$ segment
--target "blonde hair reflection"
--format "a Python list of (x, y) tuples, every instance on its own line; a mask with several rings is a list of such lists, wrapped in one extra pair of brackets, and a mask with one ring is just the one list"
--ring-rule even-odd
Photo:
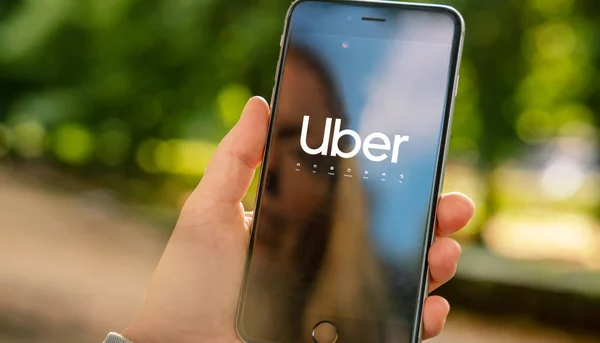
[[(314, 316), (319, 316), (357, 320), (381, 320), (389, 314), (389, 298), (380, 266), (373, 251), (369, 220), (368, 202), (361, 185), (359, 172), (351, 178), (339, 177), (336, 189), (332, 228), (329, 239), (329, 243), (313, 293), (309, 299), (304, 318), (304, 330), (310, 332), (315, 325)], [(345, 332), (345, 336), (352, 337), (352, 341), (360, 341), (360, 338), (373, 339), (377, 332), (368, 332), (365, 326), (355, 325), (343, 328), (355, 330), (357, 332)], [(351, 160), (342, 159), (338, 170), (357, 170)]]

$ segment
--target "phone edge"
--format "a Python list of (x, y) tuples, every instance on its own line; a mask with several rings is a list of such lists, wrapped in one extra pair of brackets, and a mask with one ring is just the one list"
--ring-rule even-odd
[(432, 189), (430, 207), (423, 257), (422, 273), (417, 303), (417, 311), (413, 325), (413, 336), (410, 342), (415, 343), (422, 342), (423, 326), (423, 312), (424, 304), (429, 294), (430, 277), (428, 260), (429, 250), (435, 239), (435, 226), (437, 219), (437, 208), (441, 195), (443, 186), (453, 120), (462, 56), (464, 44), (465, 28), (465, 24), (464, 19), (460, 12), (453, 7), (445, 5), (431, 5), (434, 7), (445, 10), (454, 20), (456, 29), (452, 45), (453, 52), (451, 56), (449, 76), (449, 86), (447, 89), (447, 99), (449, 99), (444, 110), (444, 122), (442, 130), (442, 136), (440, 139), (439, 153), (436, 164), (436, 172)]

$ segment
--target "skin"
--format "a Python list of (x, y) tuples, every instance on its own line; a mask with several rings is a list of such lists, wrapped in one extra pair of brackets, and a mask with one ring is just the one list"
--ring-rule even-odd
[[(235, 316), (253, 215), (245, 211), (241, 202), (262, 159), (269, 119), (269, 106), (263, 98), (255, 97), (248, 102), (239, 121), (221, 142), (202, 180), (185, 204), (169, 242), (149, 285), (146, 300), (138, 315), (122, 334), (135, 343), (177, 342), (182, 343), (240, 343), (235, 328)], [(464, 227), (473, 215), (474, 203), (464, 195), (456, 193), (442, 195), (438, 208), (436, 233), (437, 239), (430, 248), (429, 260), (431, 279), (430, 292), (448, 281), (454, 276), (461, 250), (459, 244), (448, 236)], [(424, 338), (430, 338), (440, 334), (450, 310), (449, 302), (438, 296), (429, 296), (425, 302), (423, 316)]]

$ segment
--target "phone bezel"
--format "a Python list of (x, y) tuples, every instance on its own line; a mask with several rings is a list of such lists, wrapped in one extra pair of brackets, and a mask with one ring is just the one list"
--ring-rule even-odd
[(277, 101), (282, 75), (282, 67), (289, 40), (292, 14), (299, 4), (307, 2), (338, 3), (371, 7), (396, 7), (446, 12), (452, 17), (455, 25), (451, 56), (447, 94), (443, 120), (430, 204), (425, 241), (425, 247), (423, 251), (420, 282), (415, 317), (412, 332), (411, 343), (421, 342), (422, 334), (422, 315), (423, 305), (428, 293), (429, 283), (429, 267), (427, 262), (429, 249), (435, 238), (434, 230), (436, 219), (436, 212), (443, 183), (453, 115), (460, 65), (464, 43), (465, 23), (461, 14), (454, 7), (443, 5), (382, 1), (344, 0), (297, 0), (292, 3), (287, 12), (280, 47), (280, 52), (276, 69), (274, 85), (270, 103), (271, 115), (258, 183), (257, 192), (254, 208), (254, 219), (250, 235), (236, 315), (236, 332), (242, 341), (248, 343), (283, 343), (281, 342), (258, 341), (248, 340), (243, 333), (242, 324), (243, 307), (245, 302), (245, 298), (247, 278), (252, 258), (252, 253), (261, 200), (264, 187), (265, 176), (274, 125), (274, 110), (277, 105)]

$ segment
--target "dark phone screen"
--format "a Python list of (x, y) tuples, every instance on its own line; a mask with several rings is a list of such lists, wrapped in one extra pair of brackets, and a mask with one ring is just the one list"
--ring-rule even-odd
[(292, 12), (283, 54), (282, 69), (274, 104), (272, 130), (260, 192), (249, 263), (238, 326), (243, 338), (251, 342), (312, 342), (311, 333), (315, 324), (327, 319), (337, 326), (340, 342), (410, 342), (416, 326), (424, 272), (424, 253), (430, 228), (430, 210), (436, 199), (436, 187), (448, 116), (449, 89), (455, 68), (460, 28), (457, 17), (447, 9), (318, 2), (301, 2)]

